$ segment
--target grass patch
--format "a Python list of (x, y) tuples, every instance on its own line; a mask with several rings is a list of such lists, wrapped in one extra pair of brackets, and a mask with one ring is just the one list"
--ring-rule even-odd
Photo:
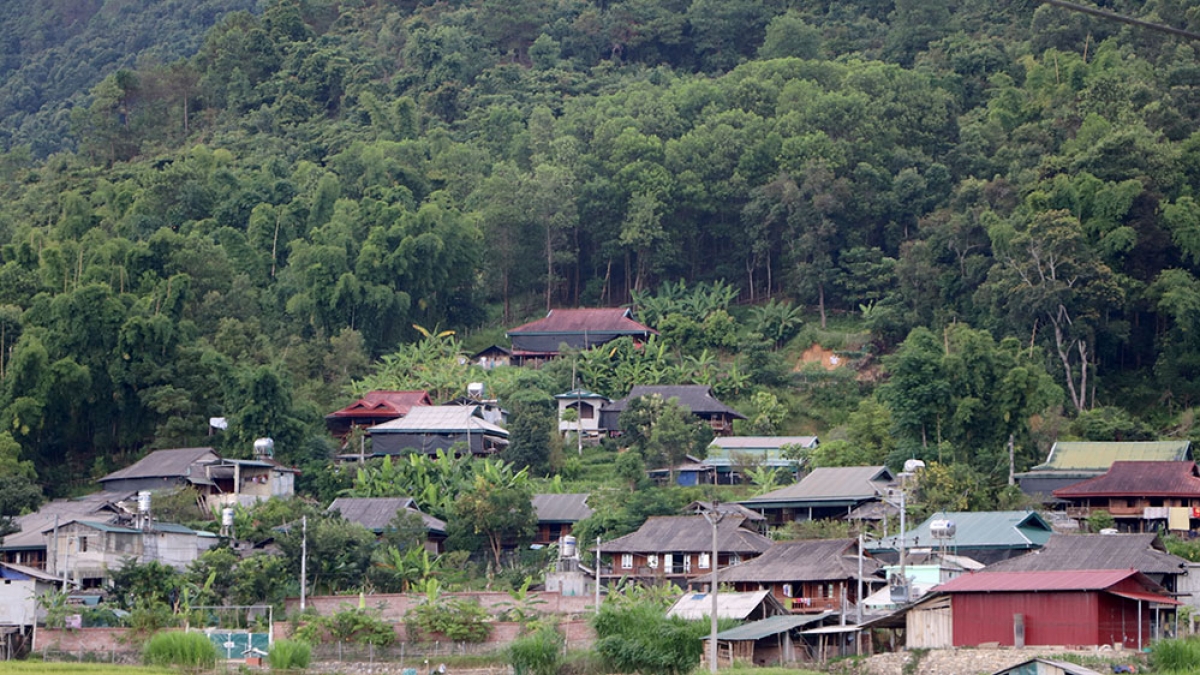
[(201, 633), (172, 631), (155, 634), (147, 643), (143, 651), (143, 660), (146, 665), (180, 668), (207, 669), (214, 667), (219, 656), (215, 646), (205, 634)]
[(1156, 673), (1194, 673), (1200, 663), (1200, 638), (1189, 637), (1185, 638), (1159, 640), (1152, 644), (1150, 650), (1150, 661)]
[(298, 640), (284, 640), (275, 641), (268, 655), (268, 662), (273, 670), (305, 669), (310, 665), (312, 650), (308, 643)]
[(131, 666), (125, 665), (82, 663), (67, 663), (28, 661), (12, 661), (8, 662), (0, 662), (0, 675), (24, 675), (28, 674), (39, 675), (175, 675), (176, 671), (157, 667)]

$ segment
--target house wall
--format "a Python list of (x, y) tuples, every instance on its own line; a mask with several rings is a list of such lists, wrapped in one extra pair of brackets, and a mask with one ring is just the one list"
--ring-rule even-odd
[[(558, 399), (559, 411), (559, 421), (558, 426), (560, 433), (574, 432), (580, 427), (584, 434), (598, 435), (600, 429), (600, 410), (604, 402), (592, 399)], [(563, 414), (567, 409), (576, 407), (577, 404), (580, 409), (579, 422), (563, 421)], [(591, 417), (585, 417), (587, 409), (591, 409)]]
[(28, 626), (33, 624), (39, 616), (44, 616), (44, 611), (39, 615), (36, 599), (38, 595), (52, 590), (52, 585), (30, 579), (23, 580), (3, 579), (0, 583), (0, 625)]
[(66, 569), (70, 579), (78, 582), (87, 579), (107, 578), (109, 569), (118, 569), (124, 559), (130, 557), (143, 559), (143, 543), (140, 534), (111, 532), (105, 532), (77, 523), (72, 523), (59, 528), (57, 538), (51, 533), (47, 533), (48, 561), (47, 572), (58, 576)]
[(908, 649), (948, 649), (954, 644), (954, 631), (953, 612), (949, 598), (944, 597), (923, 603), (912, 609), (905, 615), (906, 641)]
[(217, 541), (206, 537), (199, 537), (193, 534), (187, 534), (163, 532), (150, 532), (142, 535), (143, 543), (143, 552), (138, 561), (143, 563), (154, 560), (177, 569), (182, 570), (196, 560), (200, 553), (210, 547), (209, 541)]
[[(1025, 645), (1096, 645), (1121, 643), (1128, 648), (1137, 649), (1137, 602), (1098, 592), (1071, 592), (1013, 593), (957, 593), (952, 597), (954, 646), (976, 646), (982, 643), (996, 642), (1003, 646), (1014, 646), (1013, 622), (1015, 613), (1025, 615)], [(1143, 602), (1142, 619), (1142, 634), (1144, 644), (1150, 641), (1150, 612)]]
[[(689, 579), (691, 587), (706, 588), (711, 571), (711, 567), (700, 567), (700, 555), (711, 557), (711, 553), (703, 552), (671, 552), (670, 569), (668, 570), (666, 557), (667, 553), (657, 554), (657, 565), (651, 566), (651, 554), (641, 553), (632, 553), (632, 567), (623, 567), (623, 553), (612, 553), (611, 573), (602, 573), (602, 577), (617, 578), (625, 576), (636, 577), (670, 577), (678, 580)], [(754, 557), (750, 555), (740, 556), (733, 554), (721, 553), (718, 559), (721, 568), (740, 563)]]
[(841, 610), (844, 598), (851, 604), (855, 602), (856, 584), (853, 580), (827, 580), (825, 581), (799, 581), (762, 583), (746, 582), (734, 584), (736, 590), (742, 592), (750, 592), (768, 588), (779, 603), (794, 613), (799, 614)]
[(153, 478), (136, 478), (108, 480), (103, 483), (104, 490), (108, 492), (117, 492), (124, 493), (147, 490), (151, 491), (168, 490), (188, 484), (182, 477), (155, 477)]
[[(411, 451), (433, 454), (438, 450), (450, 450), (456, 443), (468, 443), (467, 433), (440, 434), (376, 433), (371, 435), (373, 452), (380, 454), (404, 454)], [(485, 448), (483, 433), (471, 433), (469, 437), (470, 448), (473, 454), (484, 454), (491, 451)]]

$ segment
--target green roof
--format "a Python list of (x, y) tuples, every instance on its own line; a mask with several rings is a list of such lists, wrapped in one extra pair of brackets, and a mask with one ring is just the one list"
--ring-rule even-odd
[(98, 521), (91, 521), (79, 520), (78, 523), (85, 526), (105, 532), (124, 533), (139, 533), (139, 530), (110, 524)]
[[(933, 520), (949, 520), (954, 522), (956, 527), (955, 537), (946, 542), (957, 550), (1000, 549), (1031, 550), (1043, 547), (1052, 535), (1052, 527), (1035, 511), (998, 511), (994, 512), (942, 512), (935, 514), (920, 525), (906, 533), (906, 546), (910, 548), (935, 546), (940, 542), (932, 537), (929, 526)], [(893, 536), (882, 540), (867, 550), (878, 551), (898, 550), (899, 536)]]
[(824, 612), (819, 614), (801, 615), (784, 615), (774, 616), (761, 620), (744, 624), (717, 634), (717, 640), (741, 641), (756, 640), (768, 637), (799, 627), (818, 622), (834, 612)]
[(1056, 442), (1052, 448), (1046, 462), (1032, 469), (1033, 471), (1046, 470), (1078, 470), (1103, 472), (1108, 470), (1115, 461), (1182, 461), (1191, 459), (1190, 441), (1132, 442)]

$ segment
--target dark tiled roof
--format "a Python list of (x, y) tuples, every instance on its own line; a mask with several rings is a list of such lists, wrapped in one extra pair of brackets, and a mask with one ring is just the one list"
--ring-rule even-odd
[[(601, 552), (609, 553), (703, 552), (712, 550), (712, 527), (703, 516), (653, 516), (648, 519), (637, 532), (601, 544)], [(739, 518), (726, 518), (718, 524), (718, 548), (720, 552), (735, 553), (760, 553), (770, 548), (772, 543), (770, 539), (741, 526), (744, 521)]]
[(340, 512), (342, 518), (349, 522), (358, 524), (375, 533), (382, 533), (399, 511), (406, 510), (416, 513), (421, 516), (427, 530), (445, 533), (446, 523), (416, 509), (414, 499), (406, 497), (386, 498), (357, 498), (339, 497), (327, 508), (327, 512)]
[(589, 495), (585, 493), (571, 493), (567, 494), (534, 494), (532, 502), (539, 522), (572, 523), (582, 520), (592, 515), (593, 511), (586, 502)]
[(1054, 496), (1061, 498), (1074, 498), (1116, 496), (1200, 497), (1200, 482), (1195, 461), (1118, 461), (1113, 463), (1106, 474), (1054, 491)]
[(407, 414), (412, 407), (433, 405), (427, 391), (396, 391), (378, 390), (369, 392), (362, 398), (342, 409), (327, 415), (326, 419), (353, 418), (365, 417), (369, 418), (400, 417)]
[(632, 388), (629, 395), (604, 407), (603, 412), (607, 413), (623, 411), (631, 401), (643, 396), (659, 395), (666, 399), (676, 398), (681, 405), (698, 415), (724, 413), (738, 419), (746, 419), (745, 416), (715, 398), (709, 386), (705, 385), (639, 385)]
[(200, 447), (198, 448), (185, 448), (154, 451), (134, 464), (104, 476), (99, 482), (123, 479), (171, 477), (185, 477), (189, 475), (191, 466), (210, 454), (214, 460), (217, 455), (211, 447)]
[(562, 308), (550, 310), (544, 318), (521, 325), (508, 331), (508, 335), (519, 334), (572, 334), (588, 332), (645, 335), (654, 334), (654, 330), (632, 319), (632, 312), (626, 308), (585, 308), (569, 309)]
[(1145, 574), (1179, 574), (1185, 572), (1186, 560), (1167, 552), (1155, 533), (1141, 534), (1116, 534), (1110, 535), (1092, 534), (1052, 535), (1043, 549), (993, 564), (983, 569), (983, 573), (1098, 569), (1135, 569)]
[[(855, 554), (856, 541), (852, 539), (832, 539), (828, 540), (808, 540), (777, 543), (757, 558), (719, 572), (720, 582), (780, 582), (833, 580), (857, 578), (857, 558)], [(864, 577), (872, 577), (879, 566), (873, 558), (865, 557), (864, 562)]]

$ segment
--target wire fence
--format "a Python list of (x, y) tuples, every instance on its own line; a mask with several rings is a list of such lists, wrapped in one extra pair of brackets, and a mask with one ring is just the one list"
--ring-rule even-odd
[(492, 643), (441, 642), (425, 643), (413, 643), (401, 642), (384, 647), (368, 644), (337, 642), (314, 645), (312, 649), (313, 661), (341, 662), (398, 662), (451, 657), (483, 657), (488, 656), (503, 657), (505, 647)]

